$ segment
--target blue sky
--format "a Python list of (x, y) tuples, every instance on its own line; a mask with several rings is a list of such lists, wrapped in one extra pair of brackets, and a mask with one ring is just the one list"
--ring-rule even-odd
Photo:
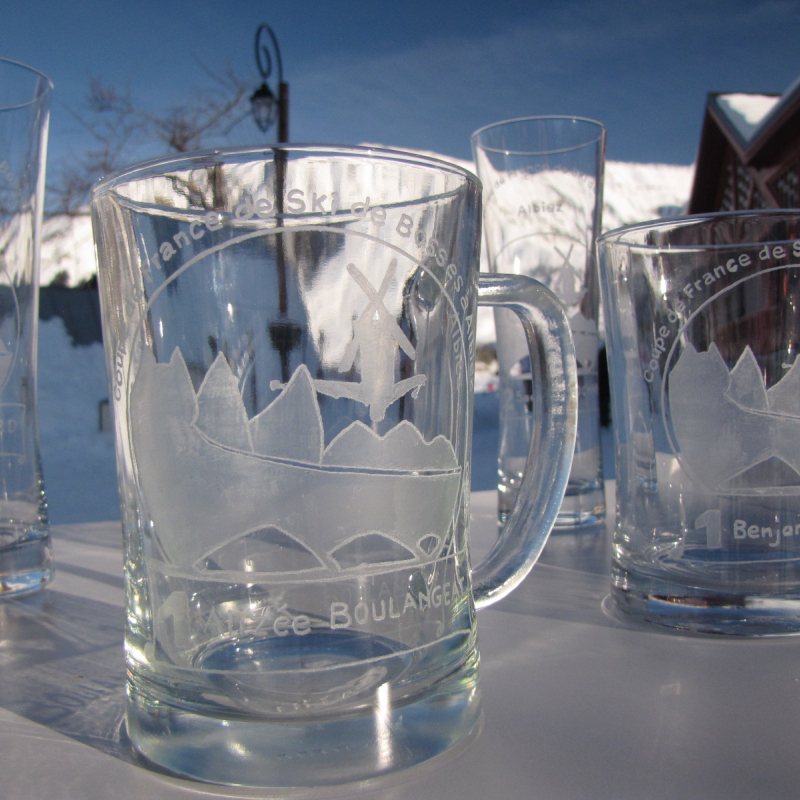
[[(78, 109), (91, 77), (126, 88), (140, 106), (154, 109), (179, 100), (208, 82), (197, 62), (213, 67), (229, 66), (258, 85), (252, 41), (259, 22), (270, 23), (279, 40), (291, 93), (290, 137), (295, 141), (341, 143), (367, 142), (429, 150), (469, 159), (469, 133), (484, 124), (513, 117), (546, 114), (572, 114), (597, 119), (608, 126), (608, 158), (625, 161), (691, 164), (695, 158), (707, 91), (783, 92), (799, 75), (800, 3), (795, 0), (559, 0), (372, 0), (261, 0), (69, 0), (26, 0), (5, 11), (0, 29), (0, 55), (28, 63), (48, 74), (55, 85), (50, 145), (51, 163), (85, 147), (86, 142), (67, 108)], [(231, 144), (267, 140), (248, 119), (231, 133)]]

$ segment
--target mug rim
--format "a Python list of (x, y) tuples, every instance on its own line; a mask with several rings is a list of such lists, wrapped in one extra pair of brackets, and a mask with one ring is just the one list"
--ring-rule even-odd
[(453, 162), (415, 151), (367, 145), (350, 145), (315, 143), (278, 143), (267, 145), (245, 145), (207, 149), (158, 157), (136, 162), (99, 179), (91, 189), (91, 201), (122, 185), (144, 178), (162, 175), (169, 170), (185, 165), (223, 162), (231, 163), (244, 157), (278, 152), (299, 153), (345, 157), (349, 156), (417, 165), (455, 174), (473, 183), (482, 191), (482, 182), (473, 172)]
[[(783, 209), (772, 208), (710, 212), (657, 218), (618, 227), (598, 235), (596, 243), (598, 250), (604, 245), (616, 245), (646, 250), (672, 250), (706, 248), (728, 246), (721, 243), (699, 243), (682, 245), (670, 245), (650, 244), (629, 238), (634, 233), (644, 231), (661, 231), (669, 228), (699, 226), (705, 223), (712, 223), (729, 219), (733, 221), (751, 218), (800, 218), (800, 208), (787, 208)], [(735, 242), (742, 245), (763, 243), (759, 240), (751, 242), (743, 241)]]
[(27, 72), (39, 78), (41, 82), (38, 85), (38, 91), (28, 100), (18, 103), (6, 105), (0, 104), (0, 112), (11, 111), (21, 109), (38, 103), (51, 92), (53, 91), (53, 83), (49, 77), (43, 72), (22, 62), (4, 57), (0, 57), (0, 64), (2, 64), (20, 68), (23, 72)]
[[(580, 149), (597, 143), (603, 140), (607, 132), (606, 126), (602, 123), (590, 118), (571, 115), (542, 115), (520, 117), (499, 121), (480, 127), (471, 134), (471, 142), (475, 148), (488, 152), (522, 156), (543, 155), (562, 153)], [(532, 122), (554, 122), (556, 121), (581, 123), (584, 127), (596, 129), (596, 135), (578, 144), (565, 147), (538, 150), (534, 149), (513, 150), (488, 146), (479, 142), (479, 136), (492, 129), (519, 123)]]

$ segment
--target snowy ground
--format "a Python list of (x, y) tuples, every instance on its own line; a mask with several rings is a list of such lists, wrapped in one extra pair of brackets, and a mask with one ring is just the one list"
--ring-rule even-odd
[[(99, 430), (99, 406), (108, 396), (102, 345), (73, 346), (59, 317), (40, 324), (39, 365), (39, 413), (43, 465), (51, 522), (59, 524), (120, 518), (112, 433)], [(604, 229), (675, 213), (686, 203), (691, 187), (692, 167), (612, 163), (606, 165), (604, 216)], [(54, 219), (47, 222), (42, 257), (42, 284), (49, 284), (57, 273), (65, 269), (73, 286), (95, 273), (89, 217), (79, 217), (72, 220)], [(473, 489), (490, 489), (495, 485), (497, 434), (497, 395), (493, 393), (494, 379), (490, 369), (479, 370), (476, 380), (473, 475)], [(494, 330), (490, 312), (481, 317), (478, 332), (479, 343), (493, 342)]]

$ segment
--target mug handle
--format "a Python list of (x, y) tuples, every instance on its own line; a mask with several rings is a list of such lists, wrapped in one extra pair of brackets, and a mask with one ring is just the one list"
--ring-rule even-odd
[(559, 510), (568, 481), (576, 440), (578, 393), (574, 346), (565, 310), (554, 294), (540, 282), (525, 276), (502, 274), (480, 274), (479, 279), (478, 304), (506, 308), (518, 314), (524, 328), (530, 352), (533, 389), (534, 432), (516, 502), (503, 530), (485, 559), (472, 570), (473, 593), (477, 610), (504, 598), (521, 582), (532, 568), (544, 547)]

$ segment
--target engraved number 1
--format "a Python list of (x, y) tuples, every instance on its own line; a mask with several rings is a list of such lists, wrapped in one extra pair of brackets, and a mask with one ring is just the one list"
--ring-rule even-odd
[(721, 511), (709, 509), (699, 516), (695, 521), (695, 530), (706, 528), (706, 549), (722, 549), (721, 522)]

